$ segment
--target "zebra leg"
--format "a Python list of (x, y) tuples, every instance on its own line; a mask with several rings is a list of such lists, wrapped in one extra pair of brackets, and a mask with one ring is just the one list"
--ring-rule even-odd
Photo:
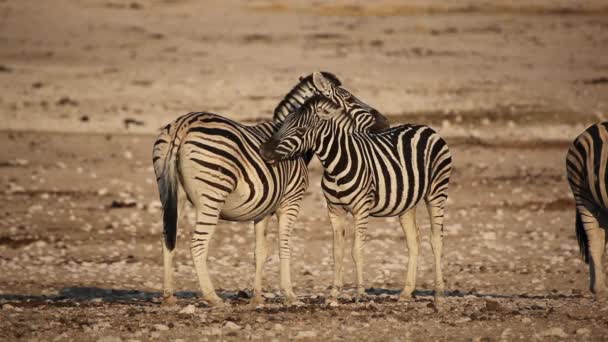
[(356, 295), (359, 297), (365, 295), (365, 290), (363, 278), (364, 251), (364, 246), (367, 235), (367, 231), (369, 214), (369, 210), (364, 210), (360, 213), (355, 215), (355, 235), (351, 252), (351, 254), (355, 264), (357, 281), (356, 286)]
[(267, 216), (260, 221), (255, 222), (254, 228), (255, 232), (255, 274), (252, 304), (261, 304), (265, 302), (262, 296), (262, 284), (263, 270), (267, 257), (268, 252), (267, 248), (266, 231), (270, 217), (271, 216)]
[(201, 200), (201, 203), (197, 203), (197, 222), (193, 234), (191, 244), (191, 252), (201, 288), (203, 299), (211, 305), (220, 305), (224, 302), (216, 293), (210, 278), (207, 263), (207, 258), (209, 250), (209, 245), (217, 225), (219, 216), (220, 209), (215, 207), (219, 203), (213, 202), (208, 204)]
[(600, 226), (596, 217), (584, 206), (579, 206), (578, 208), (581, 216), (588, 242), (590, 275), (590, 289), (595, 295), (597, 299), (604, 299), (608, 294), (608, 289), (606, 288), (605, 277), (602, 260), (604, 252), (605, 246), (606, 231)]
[(338, 298), (343, 286), (343, 261), (344, 249), (345, 227), (346, 211), (340, 208), (328, 206), (328, 214), (331, 224), (333, 232), (333, 251), (334, 273), (334, 277), (333, 286), (331, 292), (331, 297)]
[(416, 225), (416, 209), (415, 206), (400, 216), (400, 221), (406, 240), (408, 251), (408, 262), (406, 278), (404, 288), (399, 298), (399, 301), (406, 301), (410, 300), (415, 289), (417, 272), (417, 260), (419, 252), (419, 242), (418, 229)]
[(438, 206), (434, 206), (431, 202), (427, 201), (426, 204), (431, 223), (431, 245), (434, 256), (435, 278), (435, 302), (436, 304), (443, 300), (445, 293), (445, 285), (442, 272), (442, 265), (441, 265), (443, 250), (443, 229), (444, 209), (443, 205)]
[[(174, 294), (174, 281), (173, 277), (174, 273), (173, 264), (173, 260), (175, 252), (175, 248), (169, 249), (167, 245), (165, 236), (163, 234), (162, 241), (164, 274), (163, 291), (163, 298), (162, 305), (172, 306), (176, 304), (177, 300)], [(185, 205), (187, 200), (186, 194), (181, 186), (179, 186), (178, 195), (178, 209), (177, 226), (179, 227), (181, 218), (183, 217)], [(177, 228), (175, 233), (177, 236)]]
[(279, 249), (281, 289), (285, 297), (285, 302), (288, 304), (300, 304), (296, 295), (293, 290), (291, 279), (290, 267), (291, 253), (291, 235), (294, 222), (297, 216), (297, 210), (295, 216), (292, 210), (284, 210), (278, 212), (279, 234)]

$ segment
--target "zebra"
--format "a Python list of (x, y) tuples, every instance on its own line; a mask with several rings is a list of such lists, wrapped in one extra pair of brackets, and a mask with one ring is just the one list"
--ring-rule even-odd
[(434, 254), (435, 278), (435, 301), (439, 304), (444, 295), (444, 282), (441, 268), (443, 224), (452, 159), (447, 144), (432, 128), (421, 125), (401, 125), (379, 133), (353, 131), (353, 121), (346, 111), (357, 106), (357, 99), (345, 89), (331, 85), (321, 73), (314, 73), (313, 80), (322, 95), (316, 95), (306, 101), (298, 111), (288, 116), (270, 140), (262, 146), (261, 155), (270, 162), (290, 159), (312, 149), (325, 169), (321, 185), (327, 202), (329, 217), (334, 233), (334, 282), (331, 295), (337, 298), (343, 286), (342, 272), (344, 217), (348, 211), (353, 215), (355, 222), (355, 235), (351, 254), (356, 265), (357, 296), (365, 295), (363, 283), (363, 251), (369, 216), (380, 217), (399, 216), (409, 252), (408, 269), (404, 288), (399, 299), (409, 301), (415, 288), (419, 239), (415, 218), (415, 208), (424, 198), (431, 221), (431, 243)]
[(608, 296), (602, 260), (608, 238), (606, 232), (608, 225), (608, 122), (602, 122), (589, 127), (573, 141), (567, 153), (566, 162), (567, 178), (576, 203), (576, 234), (581, 254), (585, 262), (589, 264), (590, 274), (590, 289), (595, 295), (597, 299), (604, 299)]
[[(215, 114), (203, 112), (193, 112), (180, 117), (162, 129), (153, 146), (153, 163), (163, 210), (163, 260), (164, 268), (163, 303), (170, 305), (176, 302), (173, 286), (173, 259), (175, 250), (178, 218), (182, 215), (185, 203), (190, 202), (196, 208), (197, 218), (191, 242), (191, 251), (204, 300), (211, 305), (222, 305), (221, 298), (216, 294), (208, 274), (207, 259), (209, 244), (219, 219), (235, 221), (253, 221), (255, 234), (255, 272), (252, 304), (262, 303), (262, 271), (267, 255), (265, 234), (270, 215), (276, 214), (279, 222), (279, 248), (281, 287), (287, 303), (298, 303), (290, 278), (290, 240), (293, 223), (298, 215), (303, 194), (308, 185), (307, 164), (310, 158), (297, 158), (272, 165), (264, 162), (258, 153), (260, 145), (270, 138), (287, 113), (296, 109), (316, 91), (312, 84), (312, 74), (302, 79), (285, 97), (275, 109), (272, 122), (266, 122), (253, 126), (247, 126)], [(340, 87), (340, 81), (331, 73), (323, 73), (330, 83)]]

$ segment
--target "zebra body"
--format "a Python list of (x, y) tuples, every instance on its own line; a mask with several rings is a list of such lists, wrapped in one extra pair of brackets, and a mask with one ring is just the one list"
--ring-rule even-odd
[(311, 98), (295, 113), (287, 117), (280, 128), (262, 148), (262, 156), (268, 160), (282, 160), (299, 155), (312, 148), (325, 169), (321, 185), (328, 203), (329, 216), (334, 232), (334, 282), (333, 295), (338, 295), (343, 284), (342, 275), (344, 216), (349, 211), (355, 219), (355, 235), (352, 252), (356, 267), (358, 294), (363, 295), (363, 251), (369, 216), (399, 216), (407, 241), (409, 255), (407, 276), (401, 300), (409, 299), (415, 288), (417, 260), (419, 240), (415, 217), (415, 208), (421, 201), (425, 200), (431, 221), (431, 242), (435, 258), (435, 289), (436, 300), (443, 296), (444, 284), (441, 268), (443, 222), (451, 165), (451, 155), (445, 141), (429, 127), (418, 125), (403, 125), (380, 133), (358, 132), (353, 129), (354, 121), (349, 113), (361, 108), (357, 104), (358, 100), (343, 89), (335, 89), (324, 81), (322, 75), (316, 74), (321, 95)]
[[(175, 302), (173, 287), (173, 258), (176, 240), (178, 217), (182, 214), (186, 201), (192, 203), (196, 211), (196, 223), (191, 242), (191, 250), (203, 297), (211, 304), (221, 304), (221, 299), (216, 294), (208, 273), (207, 260), (209, 245), (219, 219), (235, 221), (254, 221), (256, 241), (255, 254), (256, 270), (254, 284), (254, 302), (261, 302), (262, 271), (267, 255), (265, 233), (269, 216), (276, 213), (279, 223), (279, 253), (281, 261), (281, 288), (288, 302), (298, 301), (292, 289), (290, 273), (290, 239), (292, 227), (298, 215), (300, 203), (308, 183), (307, 166), (309, 159), (297, 158), (272, 165), (264, 162), (259, 154), (260, 144), (269, 139), (284, 116), (280, 114), (295, 108), (315, 92), (310, 85), (312, 75), (300, 80), (275, 110), (275, 122), (267, 122), (252, 126), (246, 126), (224, 117), (210, 113), (192, 113), (184, 115), (162, 129), (154, 145), (153, 162), (163, 209), (164, 301), (169, 304)], [(339, 80), (329, 73), (323, 73), (330, 80), (339, 86)]]
[(589, 264), (590, 270), (590, 290), (599, 298), (608, 297), (608, 289), (606, 285), (604, 269), (602, 260), (608, 236), (606, 231), (608, 226), (608, 122), (603, 122), (590, 127), (575, 139), (569, 149), (566, 159), (566, 164), (568, 180), (576, 202), (576, 232), (581, 254), (585, 262)]

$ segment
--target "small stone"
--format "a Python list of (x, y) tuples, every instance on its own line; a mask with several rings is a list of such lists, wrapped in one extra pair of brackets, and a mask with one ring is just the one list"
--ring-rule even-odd
[(114, 336), (105, 336), (98, 339), (97, 342), (120, 342), (122, 341), (121, 338)]
[(170, 328), (166, 325), (162, 324), (154, 324), (153, 326), (156, 330), (161, 331), (168, 331), (169, 329)]
[(591, 330), (588, 328), (580, 328), (576, 330), (575, 334), (579, 336), (587, 336), (591, 334)]
[(314, 331), (299, 331), (294, 337), (294, 339), (313, 339), (317, 337), (317, 333)]
[(224, 329), (228, 330), (229, 331), (236, 331), (241, 329), (241, 326), (233, 322), (229, 321), (227, 321), (224, 325)]
[(179, 313), (184, 314), (194, 314), (196, 310), (196, 307), (194, 305), (190, 304), (188, 305), (179, 311)]
[(568, 337), (568, 335), (562, 328), (558, 327), (554, 327), (541, 332), (537, 335), (541, 337), (557, 337), (564, 338)]
[(284, 326), (279, 323), (276, 323), (273, 328), (273, 330), (278, 331), (284, 331)]
[(9, 304), (6, 304), (2, 305), (2, 310), (10, 310), (14, 309), (14, 306), (13, 306)]
[(497, 311), (500, 309), (500, 305), (498, 302), (491, 300), (486, 300), (486, 310), (489, 311)]

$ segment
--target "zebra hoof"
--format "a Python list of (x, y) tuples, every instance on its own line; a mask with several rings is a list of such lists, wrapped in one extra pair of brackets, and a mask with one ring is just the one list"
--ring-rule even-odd
[(169, 307), (171, 306), (175, 306), (177, 303), (177, 299), (174, 295), (170, 295), (168, 296), (163, 296), (163, 298), (161, 304), (163, 306)]
[(220, 297), (216, 295), (217, 296), (206, 298), (204, 298), (204, 300), (207, 304), (207, 305), (211, 307), (218, 308), (227, 306), (227, 305)]
[(409, 302), (413, 300), (413, 297), (411, 293), (403, 293), (399, 296), (398, 301), (399, 302)]
[(253, 295), (255, 296), (251, 299), (250, 303), (252, 306), (263, 305), (265, 302), (265, 300), (263, 296), (259, 295)]

